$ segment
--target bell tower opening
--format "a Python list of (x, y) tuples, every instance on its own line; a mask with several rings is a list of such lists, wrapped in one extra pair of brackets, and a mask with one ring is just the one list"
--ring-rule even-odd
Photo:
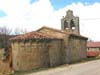
[(66, 30), (70, 29), (68, 27), (68, 23), (65, 19), (64, 24), (64, 29)]
[(75, 26), (73, 19), (70, 21), (71, 29), (74, 30), (75, 30), (76, 27)]
[(67, 14), (61, 19), (61, 28), (63, 31), (70, 32), (75, 34), (79, 34), (80, 36), (79, 25), (79, 17), (77, 17), (73, 15), (73, 11), (69, 10), (65, 13)]

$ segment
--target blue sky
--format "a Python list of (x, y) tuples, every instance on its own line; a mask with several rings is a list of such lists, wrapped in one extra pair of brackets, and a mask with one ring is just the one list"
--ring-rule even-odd
[(0, 10), (0, 17), (4, 17), (8, 15), (4, 12), (5, 11)]
[[(73, 3), (77, 3), (80, 2), (86, 5), (90, 5), (96, 2), (99, 2), (100, 4), (100, 0), (50, 0), (50, 1), (53, 6), (55, 10), (57, 10), (64, 7)], [(30, 0), (30, 3), (34, 3), (35, 2), (40, 0)]]
[(51, 2), (55, 8), (56, 9), (58, 9), (70, 4), (75, 3), (81, 2), (82, 3), (87, 4), (85, 3), (93, 4), (95, 2), (100, 2), (100, 0), (51, 0)]
[[(90, 5), (96, 2), (99, 2), (100, 4), (100, 0), (50, 0), (51, 3), (54, 9), (57, 10), (62, 8), (73, 3), (76, 3), (80, 2), (86, 5)], [(0, 17), (3, 17), (8, 15), (4, 12), (5, 11), (0, 10)], [(32, 4), (40, 0), (30, 0), (30, 4)]]

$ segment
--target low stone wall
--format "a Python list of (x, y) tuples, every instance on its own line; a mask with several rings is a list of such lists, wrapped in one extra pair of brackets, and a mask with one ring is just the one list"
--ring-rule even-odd
[(4, 50), (5, 49), (0, 49), (0, 75), (6, 75), (10, 73), (11, 71), (10, 62), (11, 64), (11, 57), (10, 57), (5, 61), (3, 60), (4, 56), (3, 54)]
[(0, 61), (0, 75), (6, 75), (10, 73), (11, 71), (11, 69), (8, 62), (6, 62)]

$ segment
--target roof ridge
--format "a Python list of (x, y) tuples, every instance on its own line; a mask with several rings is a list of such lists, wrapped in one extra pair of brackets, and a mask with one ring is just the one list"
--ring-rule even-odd
[(45, 28), (59, 32), (65, 34), (71, 35), (83, 38), (87, 38), (86, 39), (88, 38), (81, 35), (75, 34), (70, 32), (66, 32), (62, 30), (57, 29), (45, 26), (42, 27), (36, 31), (42, 30), (41, 29)]
[(35, 31), (37, 31), (42, 30), (40, 29), (44, 28), (50, 29), (56, 31), (63, 33), (68, 34), (68, 33), (62, 30), (53, 28), (51, 27), (44, 26), (39, 29)]

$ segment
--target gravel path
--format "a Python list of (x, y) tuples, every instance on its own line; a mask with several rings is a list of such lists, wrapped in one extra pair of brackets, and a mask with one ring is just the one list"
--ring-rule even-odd
[(97, 60), (93, 61), (82, 63), (72, 65), (68, 66), (69, 65), (62, 67), (60, 67), (52, 69), (47, 70), (34, 73), (30, 74), (26, 74), (29, 75), (100, 75), (100, 60)]

